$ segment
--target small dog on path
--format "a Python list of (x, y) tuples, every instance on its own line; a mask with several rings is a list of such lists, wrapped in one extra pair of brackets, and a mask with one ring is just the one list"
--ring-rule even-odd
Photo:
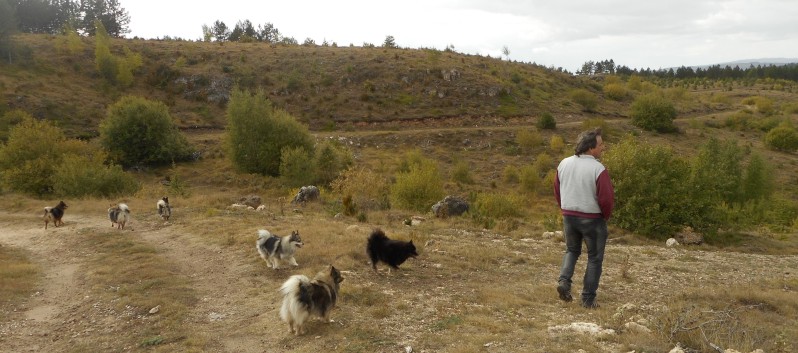
[(409, 258), (418, 256), (415, 246), (412, 241), (407, 242), (399, 240), (393, 240), (388, 238), (383, 231), (379, 229), (375, 229), (368, 238), (367, 245), (367, 253), (371, 261), (373, 270), (377, 272), (377, 262), (383, 262), (389, 266), (389, 274), (391, 269), (396, 269)]
[(123, 230), (130, 217), (130, 211), (128, 205), (121, 203), (117, 205), (112, 204), (108, 211), (109, 220), (111, 221), (111, 227), (117, 226), (117, 229)]
[(339, 291), (340, 284), (344, 279), (339, 271), (333, 265), (329, 265), (311, 280), (306, 275), (293, 275), (281, 286), (280, 291), (283, 295), (283, 299), (280, 314), (281, 319), (289, 324), (289, 332), (299, 335), (305, 333), (304, 324), (311, 315), (321, 317), (326, 323), (330, 323), (330, 312), (335, 307)]
[(44, 207), (44, 213), (43, 217), (45, 224), (45, 229), (47, 229), (49, 223), (52, 222), (56, 228), (57, 227), (64, 224), (62, 220), (65, 210), (68, 206), (61, 200), (55, 207)]
[(168, 197), (163, 197), (162, 199), (158, 201), (156, 205), (158, 213), (164, 221), (168, 221), (170, 216), (171, 216), (171, 207), (169, 203)]
[(280, 262), (284, 260), (293, 266), (298, 266), (294, 256), (296, 250), (304, 245), (298, 231), (294, 231), (289, 235), (281, 237), (270, 233), (269, 231), (262, 229), (258, 231), (259, 237), (256, 243), (256, 248), (261, 257), (268, 263), (271, 268), (276, 269), (280, 268)]

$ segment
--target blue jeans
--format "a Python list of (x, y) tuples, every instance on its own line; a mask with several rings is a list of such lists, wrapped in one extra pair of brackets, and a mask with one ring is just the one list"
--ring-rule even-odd
[(570, 290), (575, 266), (581, 252), (583, 240), (587, 248), (588, 258), (583, 283), (583, 290), (581, 296), (583, 302), (595, 299), (602, 271), (604, 252), (608, 234), (606, 221), (602, 218), (595, 219), (570, 216), (563, 216), (564, 234), (566, 245), (566, 251), (564, 255), (558, 283), (565, 282)]

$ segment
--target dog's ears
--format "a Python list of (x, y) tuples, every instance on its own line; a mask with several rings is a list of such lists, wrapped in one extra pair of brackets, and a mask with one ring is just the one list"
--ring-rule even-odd
[(412, 239), (411, 241), (410, 239), (409, 244), (411, 244), (412, 246), (413, 242)]
[(329, 265), (330, 271), (330, 275), (336, 283), (339, 283), (343, 281), (345, 279), (340, 275), (340, 271), (339, 271), (331, 264)]

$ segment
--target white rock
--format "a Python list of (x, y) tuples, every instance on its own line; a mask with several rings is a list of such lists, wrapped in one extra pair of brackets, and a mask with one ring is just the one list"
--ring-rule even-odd
[(673, 238), (669, 238), (666, 242), (666, 246), (670, 247), (675, 246), (676, 246), (680, 245), (678, 241), (677, 240)]
[(645, 333), (647, 334), (653, 332), (648, 328), (638, 323), (634, 322), (629, 322), (625, 324), (624, 325), (624, 326), (628, 331), (638, 333)]
[(159, 305), (155, 307), (154, 307), (151, 309), (149, 311), (150, 314), (154, 314), (158, 313), (160, 309), (160, 305)]

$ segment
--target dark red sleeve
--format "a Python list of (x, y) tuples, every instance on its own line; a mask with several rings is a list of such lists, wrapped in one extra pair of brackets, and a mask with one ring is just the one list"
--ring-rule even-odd
[(559, 207), (561, 208), (561, 201), (560, 188), (560, 184), (558, 172), (557, 172), (554, 183), (554, 191), (556, 199), (557, 202)]
[(606, 169), (600, 173), (600, 174), (596, 181), (598, 203), (603, 217), (606, 221), (611, 217), (614, 206), (614, 189), (610, 179), (608, 171)]

